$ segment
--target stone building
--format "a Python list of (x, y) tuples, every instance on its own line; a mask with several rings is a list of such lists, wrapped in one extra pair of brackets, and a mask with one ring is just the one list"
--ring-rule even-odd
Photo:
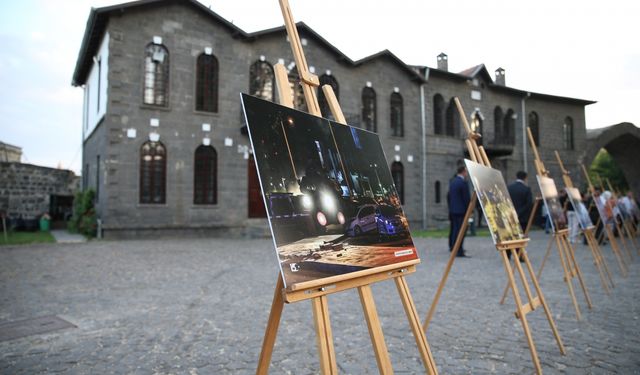
[(0, 162), (0, 211), (5, 212), (9, 219), (33, 220), (38, 218), (45, 213), (49, 213), (54, 221), (63, 221), (68, 219), (72, 212), (73, 197), (78, 188), (79, 182), (77, 177), (73, 171), (45, 167), (17, 162)]
[[(297, 106), (305, 108), (296, 78), (296, 70), (283, 26), (248, 34), (194, 0), (146, 0), (91, 10), (71, 84), (84, 88), (83, 151), (83, 187), (96, 189), (98, 210), (106, 236), (126, 236), (158, 232), (244, 232), (248, 228), (264, 226), (264, 208), (241, 112), (239, 92), (246, 92), (271, 100), (275, 99), (273, 65), (281, 61), (288, 68)], [(375, 131), (380, 135), (388, 161), (413, 228), (441, 225), (446, 216), (446, 192), (449, 179), (464, 156), (460, 120), (450, 101), (457, 95), (480, 131), (492, 161), (510, 181), (518, 169), (533, 169), (530, 150), (523, 142), (523, 125), (534, 127), (547, 166), (559, 177), (551, 158), (553, 149), (561, 151), (568, 167), (577, 172), (577, 151), (585, 144), (585, 106), (594, 102), (530, 92), (507, 87), (504, 69), (498, 69), (494, 79), (483, 64), (460, 73), (448, 72), (446, 55), (437, 56), (437, 68), (408, 65), (386, 50), (355, 62), (303, 23), (297, 24), (309, 65), (323, 84), (333, 85), (349, 124)], [(320, 94), (320, 103), (326, 116), (329, 110)]]

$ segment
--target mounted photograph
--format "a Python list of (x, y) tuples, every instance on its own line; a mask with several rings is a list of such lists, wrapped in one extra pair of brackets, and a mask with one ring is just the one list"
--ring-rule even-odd
[(337, 123), (244, 94), (242, 101), (267, 213), (285, 286), (417, 259), (417, 254), (390, 170), (377, 134), (361, 129)]
[(593, 224), (590, 217), (587, 209), (582, 201), (582, 197), (580, 192), (577, 188), (573, 187), (565, 187), (570, 203), (577, 215), (580, 226), (583, 230), (593, 227)]
[(525, 238), (518, 220), (516, 211), (510, 197), (503, 177), (500, 171), (479, 164), (465, 158), (465, 164), (483, 210), (484, 214), (495, 245), (505, 241), (519, 240)]
[(554, 181), (552, 178), (536, 175), (542, 195), (544, 204), (551, 219), (552, 230), (556, 232), (567, 228), (567, 219), (559, 199), (559, 195)]

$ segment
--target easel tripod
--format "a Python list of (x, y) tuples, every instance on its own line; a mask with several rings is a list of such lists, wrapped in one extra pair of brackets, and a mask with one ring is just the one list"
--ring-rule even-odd
[[(536, 372), (541, 375), (542, 369), (526, 315), (537, 308), (542, 307), (545, 313), (551, 329), (558, 345), (560, 351), (564, 356), (566, 352), (549, 308), (544, 297), (531, 264), (525, 250), (528, 239), (512, 241), (505, 241), (496, 245), (504, 264), (509, 286), (512, 291), (516, 305), (515, 317), (521, 322), (530, 351)], [(476, 199), (471, 199), (464, 217), (462, 227), (459, 232), (435, 296), (423, 325), (423, 330), (427, 330), (458, 251), (468, 225), (468, 220), (473, 213), (476, 205)], [(491, 165), (483, 147), (478, 145), (477, 140), (482, 136), (472, 130), (468, 122), (464, 111), (458, 98), (454, 98), (460, 117), (467, 132), (467, 138), (465, 142), (470, 157), (473, 161), (488, 167)], [(520, 277), (526, 297), (527, 303), (523, 303), (515, 276), (516, 272)], [(512, 258), (517, 259), (519, 253), (522, 257), (524, 266), (519, 262), (515, 262), (513, 269), (507, 257), (507, 252), (511, 252)], [(535, 291), (535, 296), (530, 286), (524, 268), (528, 271), (530, 281)]]
[[(567, 228), (559, 229), (559, 222), (555, 222), (553, 228), (554, 228), (553, 239), (556, 244), (557, 249), (564, 276), (563, 278), (567, 286), (576, 314), (578, 320), (581, 320), (581, 312), (573, 288), (573, 279), (577, 278), (584, 294), (588, 308), (592, 309), (592, 303), (584, 282), (580, 268), (577, 262), (573, 248), (568, 238), (568, 234), (569, 230)], [(534, 154), (534, 163), (537, 175), (542, 178), (549, 178), (549, 174), (542, 161), (539, 154), (533, 137), (530, 128), (526, 127), (529, 141)], [(547, 245), (547, 250), (538, 274), (540, 276), (551, 247)], [(531, 215), (535, 214), (532, 211)]]
[[(375, 305), (371, 288), (372, 283), (390, 279), (394, 280), (425, 367), (428, 374), (434, 375), (438, 373), (425, 335), (420, 326), (418, 315), (404, 275), (415, 272), (415, 266), (420, 260), (414, 260), (357, 272), (351, 274), (334, 276), (314, 281), (294, 284), (285, 289), (282, 276), (278, 274), (273, 300), (256, 373), (267, 375), (285, 301), (288, 303), (311, 299), (320, 364), (322, 374), (337, 374), (337, 366), (329, 315), (327, 295), (357, 287), (369, 331), (380, 374), (392, 374), (393, 371)], [(305, 97), (308, 110), (311, 115), (321, 116), (315, 90), (319, 87), (319, 79), (309, 71), (295, 23), (287, 0), (279, 0), (296, 65)], [(275, 68), (277, 86), (281, 104), (293, 108), (292, 95), (285, 67), (278, 63)], [(325, 84), (322, 88), (336, 122), (347, 124), (331, 86)]]

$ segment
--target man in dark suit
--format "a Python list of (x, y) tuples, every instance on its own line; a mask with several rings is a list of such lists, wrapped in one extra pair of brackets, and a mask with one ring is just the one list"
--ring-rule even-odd
[[(466, 180), (467, 176), (467, 171), (465, 166), (459, 166), (457, 170), (457, 174), (454, 178), (450, 180), (448, 197), (449, 215), (451, 223), (449, 237), (449, 250), (452, 251), (456, 240), (461, 229), (466, 211), (470, 201), (470, 197), (469, 188)], [(467, 257), (466, 252), (463, 247), (464, 236), (463, 234), (462, 242), (456, 256), (461, 257)]]
[[(525, 231), (533, 205), (533, 197), (531, 188), (527, 184), (527, 173), (523, 171), (519, 171), (516, 175), (517, 179), (512, 183), (508, 185), (508, 191), (517, 213), (518, 218), (523, 232)], [(507, 252), (510, 259), (511, 252)]]

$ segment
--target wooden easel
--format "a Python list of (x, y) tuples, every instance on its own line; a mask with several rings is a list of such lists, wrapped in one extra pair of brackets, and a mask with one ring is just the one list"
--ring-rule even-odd
[[(635, 247), (636, 251), (640, 253), (633, 229), (631, 229), (627, 219), (621, 215), (620, 219), (621, 223), (620, 224), (617, 220), (613, 220), (617, 223), (619, 234), (624, 239), (625, 234), (629, 241)], [(610, 191), (616, 201), (619, 199), (620, 195), (616, 190), (614, 190), (610, 181), (609, 178), (605, 178)], [(620, 230), (624, 228), (624, 231)]]
[[(415, 271), (415, 267), (420, 261), (414, 260), (357, 272), (353, 274), (333, 276), (315, 281), (297, 283), (285, 289), (282, 276), (278, 274), (272, 305), (257, 368), (256, 374), (268, 374), (269, 367), (281, 316), (285, 302), (290, 303), (310, 299), (312, 304), (320, 366), (322, 374), (337, 374), (337, 366), (329, 315), (327, 295), (353, 288), (358, 289), (378, 367), (381, 374), (393, 374), (393, 371), (374, 301), (370, 284), (390, 279), (394, 280), (424, 364), (428, 374), (434, 375), (438, 374), (425, 334), (421, 328), (417, 311), (404, 276)], [(318, 77), (310, 72), (305, 58), (288, 0), (279, 0), (291, 46), (309, 112), (313, 115), (321, 116), (315, 91), (319, 84)], [(281, 104), (293, 108), (291, 89), (289, 85), (286, 69), (283, 64), (276, 64), (275, 68), (278, 91)], [(347, 124), (331, 86), (325, 84), (322, 88), (336, 122)]]
[[(612, 288), (615, 287), (607, 264), (602, 254), (601, 250), (595, 237), (595, 226), (592, 225), (586, 228), (580, 227), (590, 249), (594, 260), (594, 264), (598, 270), (602, 286), (606, 293), (610, 295), (609, 282)], [(565, 168), (559, 153), (556, 149), (555, 155), (563, 175), (563, 180), (566, 187), (573, 188), (574, 186), (569, 171)]]
[[(627, 266), (624, 261), (613, 232), (610, 227), (606, 222), (602, 221), (600, 213), (598, 208), (597, 209), (599, 213), (599, 219), (596, 225), (597, 228), (598, 223), (601, 223), (603, 227), (603, 232), (606, 233), (607, 237), (608, 238), (617, 261), (619, 267), (621, 271), (622, 276), (626, 278), (628, 274)], [(586, 180), (589, 186), (593, 201), (592, 204), (596, 206), (595, 200), (600, 198), (595, 196), (595, 189), (592, 183), (584, 164), (580, 164), (582, 169)], [(594, 234), (594, 240), (596, 239)]]
[[(564, 346), (531, 264), (525, 250), (526, 245), (530, 239), (523, 239), (514, 241), (505, 241), (496, 245), (504, 264), (509, 286), (513, 292), (516, 308), (515, 315), (521, 322), (537, 374), (541, 374), (542, 370), (538, 355), (528, 322), (526, 318), (527, 314), (542, 306), (544, 310), (551, 329), (558, 345), (561, 354), (566, 355)], [(458, 251), (467, 228), (469, 217), (473, 214), (477, 199), (471, 199), (463, 220), (462, 226), (457, 237), (444, 273), (429, 311), (422, 328), (427, 330)], [(467, 132), (467, 138), (465, 142), (470, 157), (473, 161), (488, 167), (492, 166), (482, 145), (478, 146), (477, 141), (482, 136), (474, 131), (470, 127), (464, 111), (458, 98), (454, 99), (463, 124)], [(520, 255), (529, 274), (529, 278), (535, 290), (536, 297), (532, 292), (523, 267), (517, 260), (513, 269), (508, 259), (506, 252), (510, 252), (515, 260)], [(520, 277), (528, 302), (523, 304), (520, 295), (515, 279), (516, 270)]]
[[(588, 308), (592, 309), (592, 303), (582, 276), (582, 273), (575, 257), (573, 248), (568, 238), (568, 229), (563, 229), (559, 230), (557, 223), (554, 226), (553, 238), (557, 249), (564, 275), (564, 280), (567, 286), (576, 314), (578, 320), (581, 320), (581, 312), (573, 288), (573, 279), (577, 277), (580, 285), (583, 291)], [(550, 177), (549, 173), (546, 169), (540, 157), (533, 137), (530, 128), (527, 126), (527, 134), (534, 156), (534, 163), (538, 176), (545, 177)], [(539, 278), (544, 266), (544, 261), (538, 273)], [(546, 259), (551, 248), (549, 245), (544, 259)], [(517, 264), (517, 259), (514, 260)]]

